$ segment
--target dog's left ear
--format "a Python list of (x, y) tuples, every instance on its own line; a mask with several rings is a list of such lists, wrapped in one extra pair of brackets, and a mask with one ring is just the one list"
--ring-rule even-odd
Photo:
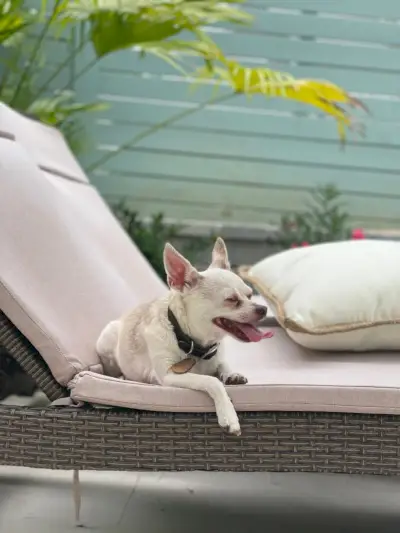
[(212, 262), (210, 266), (212, 268), (219, 268), (223, 269), (230, 270), (230, 266), (227, 249), (224, 240), (220, 237), (218, 237), (215, 243), (212, 253)]
[(185, 258), (170, 244), (166, 243), (164, 250), (164, 266), (167, 277), (168, 287), (181, 291), (186, 287), (193, 287), (198, 283), (200, 276), (195, 267)]

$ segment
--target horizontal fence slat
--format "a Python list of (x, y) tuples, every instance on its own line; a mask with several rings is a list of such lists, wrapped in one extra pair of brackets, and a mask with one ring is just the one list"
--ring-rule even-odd
[[(261, 32), (286, 35), (294, 35), (330, 39), (339, 39), (347, 41), (375, 43), (399, 45), (399, 26), (395, 21), (389, 23), (375, 19), (340, 18), (335, 15), (310, 14), (281, 9), (288, 5), (282, 2), (278, 4), (282, 12), (269, 11), (261, 8), (246, 7), (246, 11), (253, 16), (253, 23), (247, 31)], [(364, 4), (372, 2), (364, 0)], [(313, 2), (317, 7), (320, 3)], [(296, 4), (292, 3), (294, 8)]]
[[(206, 185), (201, 183), (192, 182), (185, 184), (170, 177), (160, 176), (151, 179), (147, 176), (128, 176), (115, 175), (96, 177), (96, 184), (105, 196), (112, 195), (145, 198), (150, 201), (163, 199), (166, 203), (174, 200), (189, 205), (194, 202), (201, 205), (210, 205), (218, 209), (221, 219), (233, 219), (240, 222), (240, 211), (245, 210), (252, 210), (258, 214), (259, 223), (271, 223), (271, 213), (279, 213), (287, 211), (302, 211), (310, 200), (310, 195), (306, 191), (277, 189), (270, 187), (258, 190), (256, 195), (253, 189), (247, 187), (245, 182), (228, 187), (211, 182)], [(343, 195), (342, 199), (343, 205), (352, 216), (358, 217), (366, 215), (391, 219), (400, 222), (399, 200), (389, 198), (382, 200), (379, 204), (372, 198), (365, 198)]]
[[(253, 136), (258, 135), (270, 135), (296, 137), (300, 137), (304, 139), (320, 139), (338, 142), (338, 133), (331, 118), (325, 117), (318, 118), (304, 117), (298, 117), (288, 114), (275, 115), (267, 114), (267, 110), (257, 113), (247, 113), (245, 108), (239, 113), (217, 107), (200, 111), (178, 121), (173, 127), (187, 130), (203, 128), (211, 131), (239, 133)], [(135, 103), (109, 102), (109, 107), (99, 116), (99, 121), (109, 120), (113, 123), (109, 127), (119, 128), (121, 123), (141, 125), (146, 128), (172, 118), (183, 110), (178, 107), (166, 106), (155, 100), (154, 103)], [(364, 145), (374, 143), (400, 147), (400, 122), (375, 122), (371, 119), (364, 121), (366, 127), (367, 137), (363, 139), (349, 132), (348, 141), (355, 142)]]
[[(341, 189), (353, 224), (376, 228), (400, 226), (400, 26), (400, 2), (396, 0), (369, 1), (365, 0), (251, 0), (245, 6), (256, 17), (253, 27), (235, 28), (227, 25), (206, 29), (227, 55), (236, 57), (244, 64), (286, 71), (299, 78), (328, 79), (361, 98), (371, 111), (371, 116), (355, 113), (367, 125), (367, 136), (364, 140), (350, 134), (346, 150), (341, 150), (335, 122), (310, 106), (278, 98), (236, 96), (219, 104), (212, 105), (144, 139), (135, 147), (122, 152), (94, 172), (91, 177), (107, 198), (124, 197), (145, 216), (161, 210), (167, 216), (178, 219), (196, 219), (255, 224), (277, 223), (282, 213), (303, 208), (315, 186), (333, 183)], [(146, 129), (209, 100), (216, 93), (212, 84), (200, 86), (195, 93), (190, 91), (191, 81), (185, 79), (168, 64), (152, 56), (140, 61), (136, 51), (127, 50), (107, 57), (89, 74), (79, 80), (78, 91), (88, 100), (104, 100), (112, 106), (96, 116), (90, 128), (91, 139), (96, 148), (88, 156), (87, 161), (92, 162)], [(202, 62), (185, 58), (188, 68)], [(228, 87), (220, 87), (219, 94), (230, 91)]]
[[(398, 97), (400, 93), (400, 64), (398, 71), (394, 72), (357, 70), (345, 69), (333, 66), (321, 66), (310, 63), (302, 66), (291, 66), (274, 63), (268, 64), (252, 64), (243, 60), (243, 64), (253, 68), (266, 67), (276, 70), (284, 70), (297, 79), (312, 79), (327, 80), (344, 88), (351, 93), (364, 93), (382, 95), (393, 95)], [(179, 77), (180, 73), (170, 65), (159, 60), (154, 59), (154, 61), (147, 60), (135, 62), (134, 69), (124, 61), (117, 61), (113, 64), (109, 61), (101, 66), (104, 68), (103, 72), (108, 73), (116, 77), (129, 75), (138, 77), (141, 75), (153, 74), (155, 78), (160, 77)], [(188, 69), (189, 73), (194, 73), (195, 69)]]
[[(298, 165), (248, 161), (241, 161), (219, 158), (210, 159), (184, 154), (173, 154), (161, 151), (146, 151), (138, 148), (133, 153), (123, 152), (99, 168), (97, 172), (112, 176), (118, 174), (131, 176), (136, 173), (143, 175), (162, 175), (184, 181), (190, 184), (192, 180), (201, 182), (205, 184), (212, 182), (223, 184), (229, 187), (238, 183), (244, 183), (256, 193), (258, 188), (266, 187), (302, 189), (312, 191), (317, 187), (333, 183), (344, 193), (362, 198), (369, 195), (374, 197), (377, 201), (383, 196), (396, 197), (400, 203), (400, 180), (397, 174), (370, 173), (363, 171), (354, 171), (350, 172), (337, 169)], [(101, 156), (103, 152), (97, 151), (97, 159)], [(97, 179), (97, 175), (93, 175), (93, 179)]]
[[(190, 81), (179, 78), (175, 80), (155, 79), (147, 79), (139, 76), (127, 75), (118, 76), (105, 72), (100, 72), (98, 76), (97, 95), (99, 99), (121, 98), (129, 102), (129, 98), (156, 99), (167, 102), (181, 102), (189, 105), (208, 101), (216, 94), (228, 93), (229, 89), (224, 87), (220, 88), (219, 92), (215, 93), (215, 87), (208, 85), (200, 85), (195, 92), (191, 90), (192, 85)], [(224, 102), (224, 106), (228, 105), (234, 107), (246, 107), (250, 109), (273, 109), (280, 111), (308, 113), (317, 112), (315, 108), (286, 99), (276, 98), (267, 98), (261, 95), (257, 95), (250, 99), (243, 95), (234, 95), (228, 102)], [(394, 102), (388, 98), (377, 99), (367, 98), (363, 100), (370, 110), (372, 117), (376, 120), (400, 121), (400, 99)], [(361, 114), (361, 118), (365, 118), (365, 114)]]
[[(215, 156), (232, 157), (236, 159), (274, 160), (278, 161), (325, 165), (340, 167), (364, 169), (370, 169), (399, 172), (399, 154), (398, 150), (383, 147), (375, 148), (354, 144), (345, 151), (341, 150), (339, 144), (334, 142), (328, 143), (298, 139), (267, 137), (254, 137), (213, 133), (213, 132), (194, 131), (184, 134), (177, 130), (169, 129), (156, 132), (140, 142), (140, 146), (155, 150), (160, 149), (174, 151), (180, 153), (191, 153), (206, 156)], [(143, 127), (121, 125), (117, 128), (105, 126), (99, 126), (92, 133), (92, 137), (99, 145), (120, 146), (143, 131)]]
[(385, 70), (398, 71), (400, 63), (400, 49), (392, 48), (375, 48), (320, 42), (309, 41), (264, 35), (249, 34), (245, 36), (245, 40), (233, 32), (229, 33), (214, 34), (214, 41), (223, 49), (226, 54), (260, 57), (267, 59), (279, 59), (287, 61), (309, 61), (312, 57), (312, 62), (316, 63), (350, 67), (375, 68)]
[[(281, 61), (289, 65), (295, 62), (311, 63), (346, 68), (361, 69), (398, 72), (399, 68), (400, 49), (396, 46), (371, 46), (367, 44), (362, 45), (355, 43), (350, 40), (344, 41), (312, 40), (304, 39), (294, 36), (290, 36), (254, 33), (250, 31), (246, 34), (232, 31), (211, 33), (211, 36), (222, 49), (226, 55), (238, 56), (271, 61)], [(125, 64), (125, 68), (133, 67), (139, 60), (137, 54), (131, 55), (129, 49), (116, 54), (117, 61), (116, 66)], [(108, 64), (113, 61), (113, 57), (108, 59)], [(188, 65), (193, 63), (188, 59)], [(290, 70), (286, 65), (285, 70)], [(186, 38), (191, 39), (190, 35)]]
[(281, 8), (322, 12), (349, 15), (379, 18), (396, 19), (400, 19), (400, 3), (396, 0), (382, 0), (378, 1), (362, 0), (269, 0), (249, 0), (249, 7), (265, 8)]
[[(162, 199), (158, 200), (151, 200), (132, 197), (134, 198), (125, 198), (128, 205), (143, 217), (151, 216), (156, 213), (163, 213), (165, 217), (178, 221), (183, 224), (188, 223), (193, 220), (203, 220), (209, 223), (234, 223), (235, 221), (228, 218), (222, 219), (219, 213), (219, 209), (206, 205), (199, 206), (192, 203), (189, 205), (182, 204), (176, 201), (164, 202)], [(392, 220), (370, 217), (350, 217), (349, 223), (349, 227), (365, 227), (377, 229), (384, 229), (395, 226)], [(252, 226), (263, 225), (258, 214), (251, 209), (247, 210), (243, 209), (240, 213), (238, 220), (241, 224), (248, 224)], [(280, 213), (271, 213), (270, 220), (272, 224), (279, 224), (280, 217)], [(114, 196), (107, 199), (111, 202), (118, 202), (118, 197)], [(400, 227), (398, 222), (397, 227)]]

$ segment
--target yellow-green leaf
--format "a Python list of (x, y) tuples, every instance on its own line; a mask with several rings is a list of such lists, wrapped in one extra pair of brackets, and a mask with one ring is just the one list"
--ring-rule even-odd
[(249, 95), (259, 94), (268, 97), (278, 97), (297, 101), (301, 103), (313, 106), (335, 118), (338, 124), (339, 138), (344, 142), (347, 127), (361, 133), (363, 128), (356, 124), (351, 115), (342, 106), (358, 107), (367, 112), (366, 106), (361, 102), (348, 94), (345, 90), (330, 82), (322, 80), (302, 79), (297, 79), (287, 73), (278, 72), (270, 69), (245, 67), (234, 61), (226, 60), (222, 57), (218, 57), (219, 65), (212, 68), (206, 67), (197, 70), (195, 75), (199, 80), (206, 79), (213, 79), (224, 82), (231, 87), (234, 92)]

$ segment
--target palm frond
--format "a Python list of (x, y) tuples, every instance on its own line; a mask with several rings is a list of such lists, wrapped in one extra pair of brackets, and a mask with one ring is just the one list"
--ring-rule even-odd
[(199, 69), (195, 72), (195, 76), (198, 80), (211, 79), (228, 84), (234, 92), (241, 93), (251, 96), (258, 94), (268, 97), (285, 98), (297, 101), (301, 103), (313, 106), (332, 116), (337, 121), (339, 137), (343, 143), (346, 137), (346, 129), (352, 129), (361, 134), (363, 133), (362, 125), (356, 122), (351, 115), (343, 106), (347, 105), (353, 108), (357, 107), (368, 111), (363, 103), (348, 94), (345, 90), (330, 82), (324, 80), (302, 79), (296, 79), (292, 75), (264, 68), (252, 68), (243, 66), (235, 61), (225, 59), (219, 55), (220, 65), (210, 67), (206, 66)]
[(207, 41), (196, 40), (188, 41), (177, 39), (170, 39), (166, 41), (158, 41), (142, 43), (137, 47), (141, 52), (143, 57), (147, 55), (154, 55), (163, 59), (187, 77), (190, 73), (187, 63), (188, 57), (201, 57), (206, 63), (215, 61), (215, 48), (210, 46)]

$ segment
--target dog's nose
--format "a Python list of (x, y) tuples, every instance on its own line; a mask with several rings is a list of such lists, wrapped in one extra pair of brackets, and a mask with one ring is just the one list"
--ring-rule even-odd
[(256, 314), (260, 317), (260, 319), (265, 317), (267, 313), (267, 307), (260, 305), (256, 305), (255, 310)]

